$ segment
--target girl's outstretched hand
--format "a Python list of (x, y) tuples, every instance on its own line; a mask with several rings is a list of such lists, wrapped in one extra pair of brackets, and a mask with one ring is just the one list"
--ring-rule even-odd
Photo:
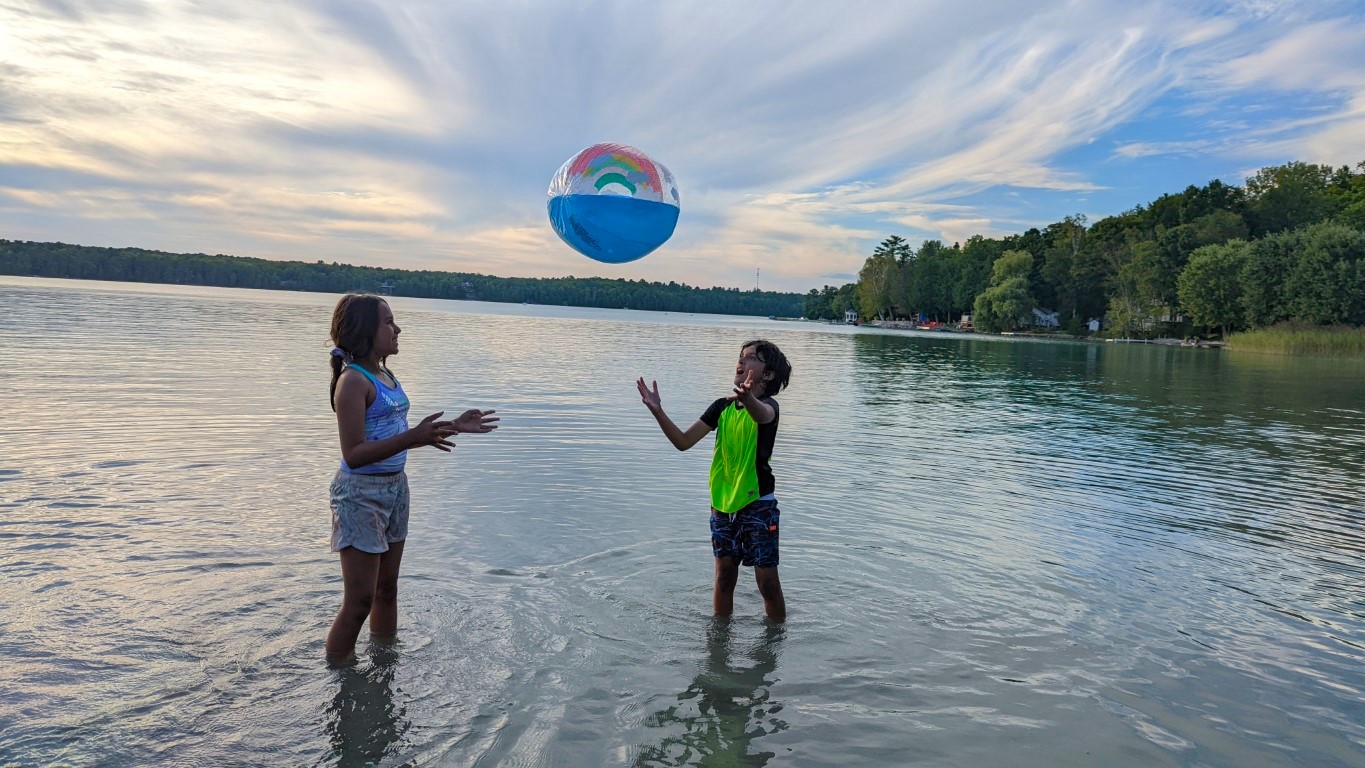
[(662, 410), (661, 399), (657, 384), (657, 381), (652, 382), (653, 386), (652, 390), (645, 383), (642, 376), (637, 381), (637, 388), (642, 399), (642, 403), (649, 409), (651, 413), (657, 414)]
[(445, 413), (443, 411), (425, 417), (412, 431), (415, 446), (432, 446), (448, 453), (456, 445), (447, 439), (455, 434), (457, 430), (452, 421), (440, 421), (436, 420)]
[(451, 422), (455, 431), (463, 433), (486, 433), (497, 429), (499, 418), (494, 416), (495, 410), (469, 409)]

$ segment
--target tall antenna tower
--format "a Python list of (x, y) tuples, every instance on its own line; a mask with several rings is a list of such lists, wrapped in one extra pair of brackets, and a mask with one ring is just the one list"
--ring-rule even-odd
[(756, 273), (755, 292), (760, 292), (759, 283), (759, 277), (762, 269), (756, 268)]

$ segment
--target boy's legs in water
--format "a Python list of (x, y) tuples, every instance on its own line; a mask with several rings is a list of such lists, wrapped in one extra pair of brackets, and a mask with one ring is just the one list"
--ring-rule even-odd
[(765, 614), (774, 621), (783, 621), (786, 614), (784, 597), (778, 574), (778, 567), (755, 567), (754, 571), (758, 589), (764, 601)]
[(715, 582), (713, 590), (713, 610), (715, 615), (719, 617), (729, 617), (733, 610), (733, 594), (737, 583), (739, 571), (739, 561), (737, 557), (724, 556), (715, 558)]
[(397, 617), (398, 577), (405, 541), (389, 543), (389, 550), (379, 556), (379, 564), (376, 580), (373, 605), (369, 613), (370, 629), (372, 638), (383, 640), (392, 640), (396, 634)]
[(335, 664), (345, 663), (354, 657), (355, 642), (364, 623), (375, 604), (375, 594), (378, 574), (380, 569), (381, 555), (368, 553), (348, 546), (339, 553), (343, 578), (343, 603), (333, 622), (326, 641), (325, 652), (328, 662)]
[(734, 515), (726, 515), (713, 510), (711, 516), (712, 547), (715, 558), (715, 585), (713, 591), (713, 607), (716, 617), (729, 617), (733, 610), (733, 595), (741, 564), (754, 566), (756, 583), (764, 601), (765, 613), (773, 621), (785, 620), (785, 602), (777, 570), (778, 558), (778, 509), (775, 501), (760, 500)]
[[(733, 611), (733, 594), (738, 581), (739, 569), (738, 559), (733, 557), (717, 557), (715, 561), (715, 582), (713, 590), (713, 611), (717, 617), (730, 617)], [(783, 621), (785, 617), (785, 601), (778, 573), (778, 568), (774, 567), (755, 567), (754, 571), (757, 587), (764, 601), (765, 614), (774, 621)]]

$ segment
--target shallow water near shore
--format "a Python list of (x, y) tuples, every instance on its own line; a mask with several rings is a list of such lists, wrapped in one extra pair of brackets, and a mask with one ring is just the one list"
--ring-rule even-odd
[[(12, 355), (0, 378), (9, 399), (0, 450), (0, 765), (71, 765), (1356, 766), (1365, 762), (1365, 363), (1197, 350), (895, 332), (749, 318), (392, 298), (403, 349), (391, 364), (413, 400), (413, 416), (477, 406), (497, 408), (503, 424), (493, 435), (460, 435), (454, 454), (418, 450), (408, 459), (414, 506), (400, 584), (400, 637), (395, 645), (361, 643), (355, 667), (327, 669), (321, 643), (340, 599), (340, 572), (328, 542), (327, 486), (339, 458), (327, 393), (327, 328), (334, 295), (0, 277), (0, 342)], [(706, 517), (710, 440), (684, 454), (669, 446), (633, 391), (636, 376), (658, 380), (666, 410), (684, 427), (727, 390), (741, 342), (764, 335), (794, 362), (773, 459), (783, 520), (781, 572), (791, 618), (771, 625), (746, 570), (728, 623), (710, 617), (711, 560)]]

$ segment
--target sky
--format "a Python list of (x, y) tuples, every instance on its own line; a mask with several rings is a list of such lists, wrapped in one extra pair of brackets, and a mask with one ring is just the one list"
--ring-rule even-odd
[[(1365, 2), (1249, 0), (1175, 2), (970, 0), (895, 2), (498, 0), (273, 0), (267, 4), (167, 0), (0, 0), (0, 238), (519, 276), (600, 276), (793, 291), (850, 282), (878, 242), (894, 234), (918, 243), (1013, 234), (1082, 213), (1092, 222), (1215, 178), (1237, 185), (1258, 168), (1293, 161), (1355, 166), (1365, 155)], [(629, 265), (600, 265), (563, 245), (549, 224), (546, 207), (549, 178), (576, 151), (601, 141), (635, 145), (673, 171), (682, 198), (678, 231), (661, 249)]]

